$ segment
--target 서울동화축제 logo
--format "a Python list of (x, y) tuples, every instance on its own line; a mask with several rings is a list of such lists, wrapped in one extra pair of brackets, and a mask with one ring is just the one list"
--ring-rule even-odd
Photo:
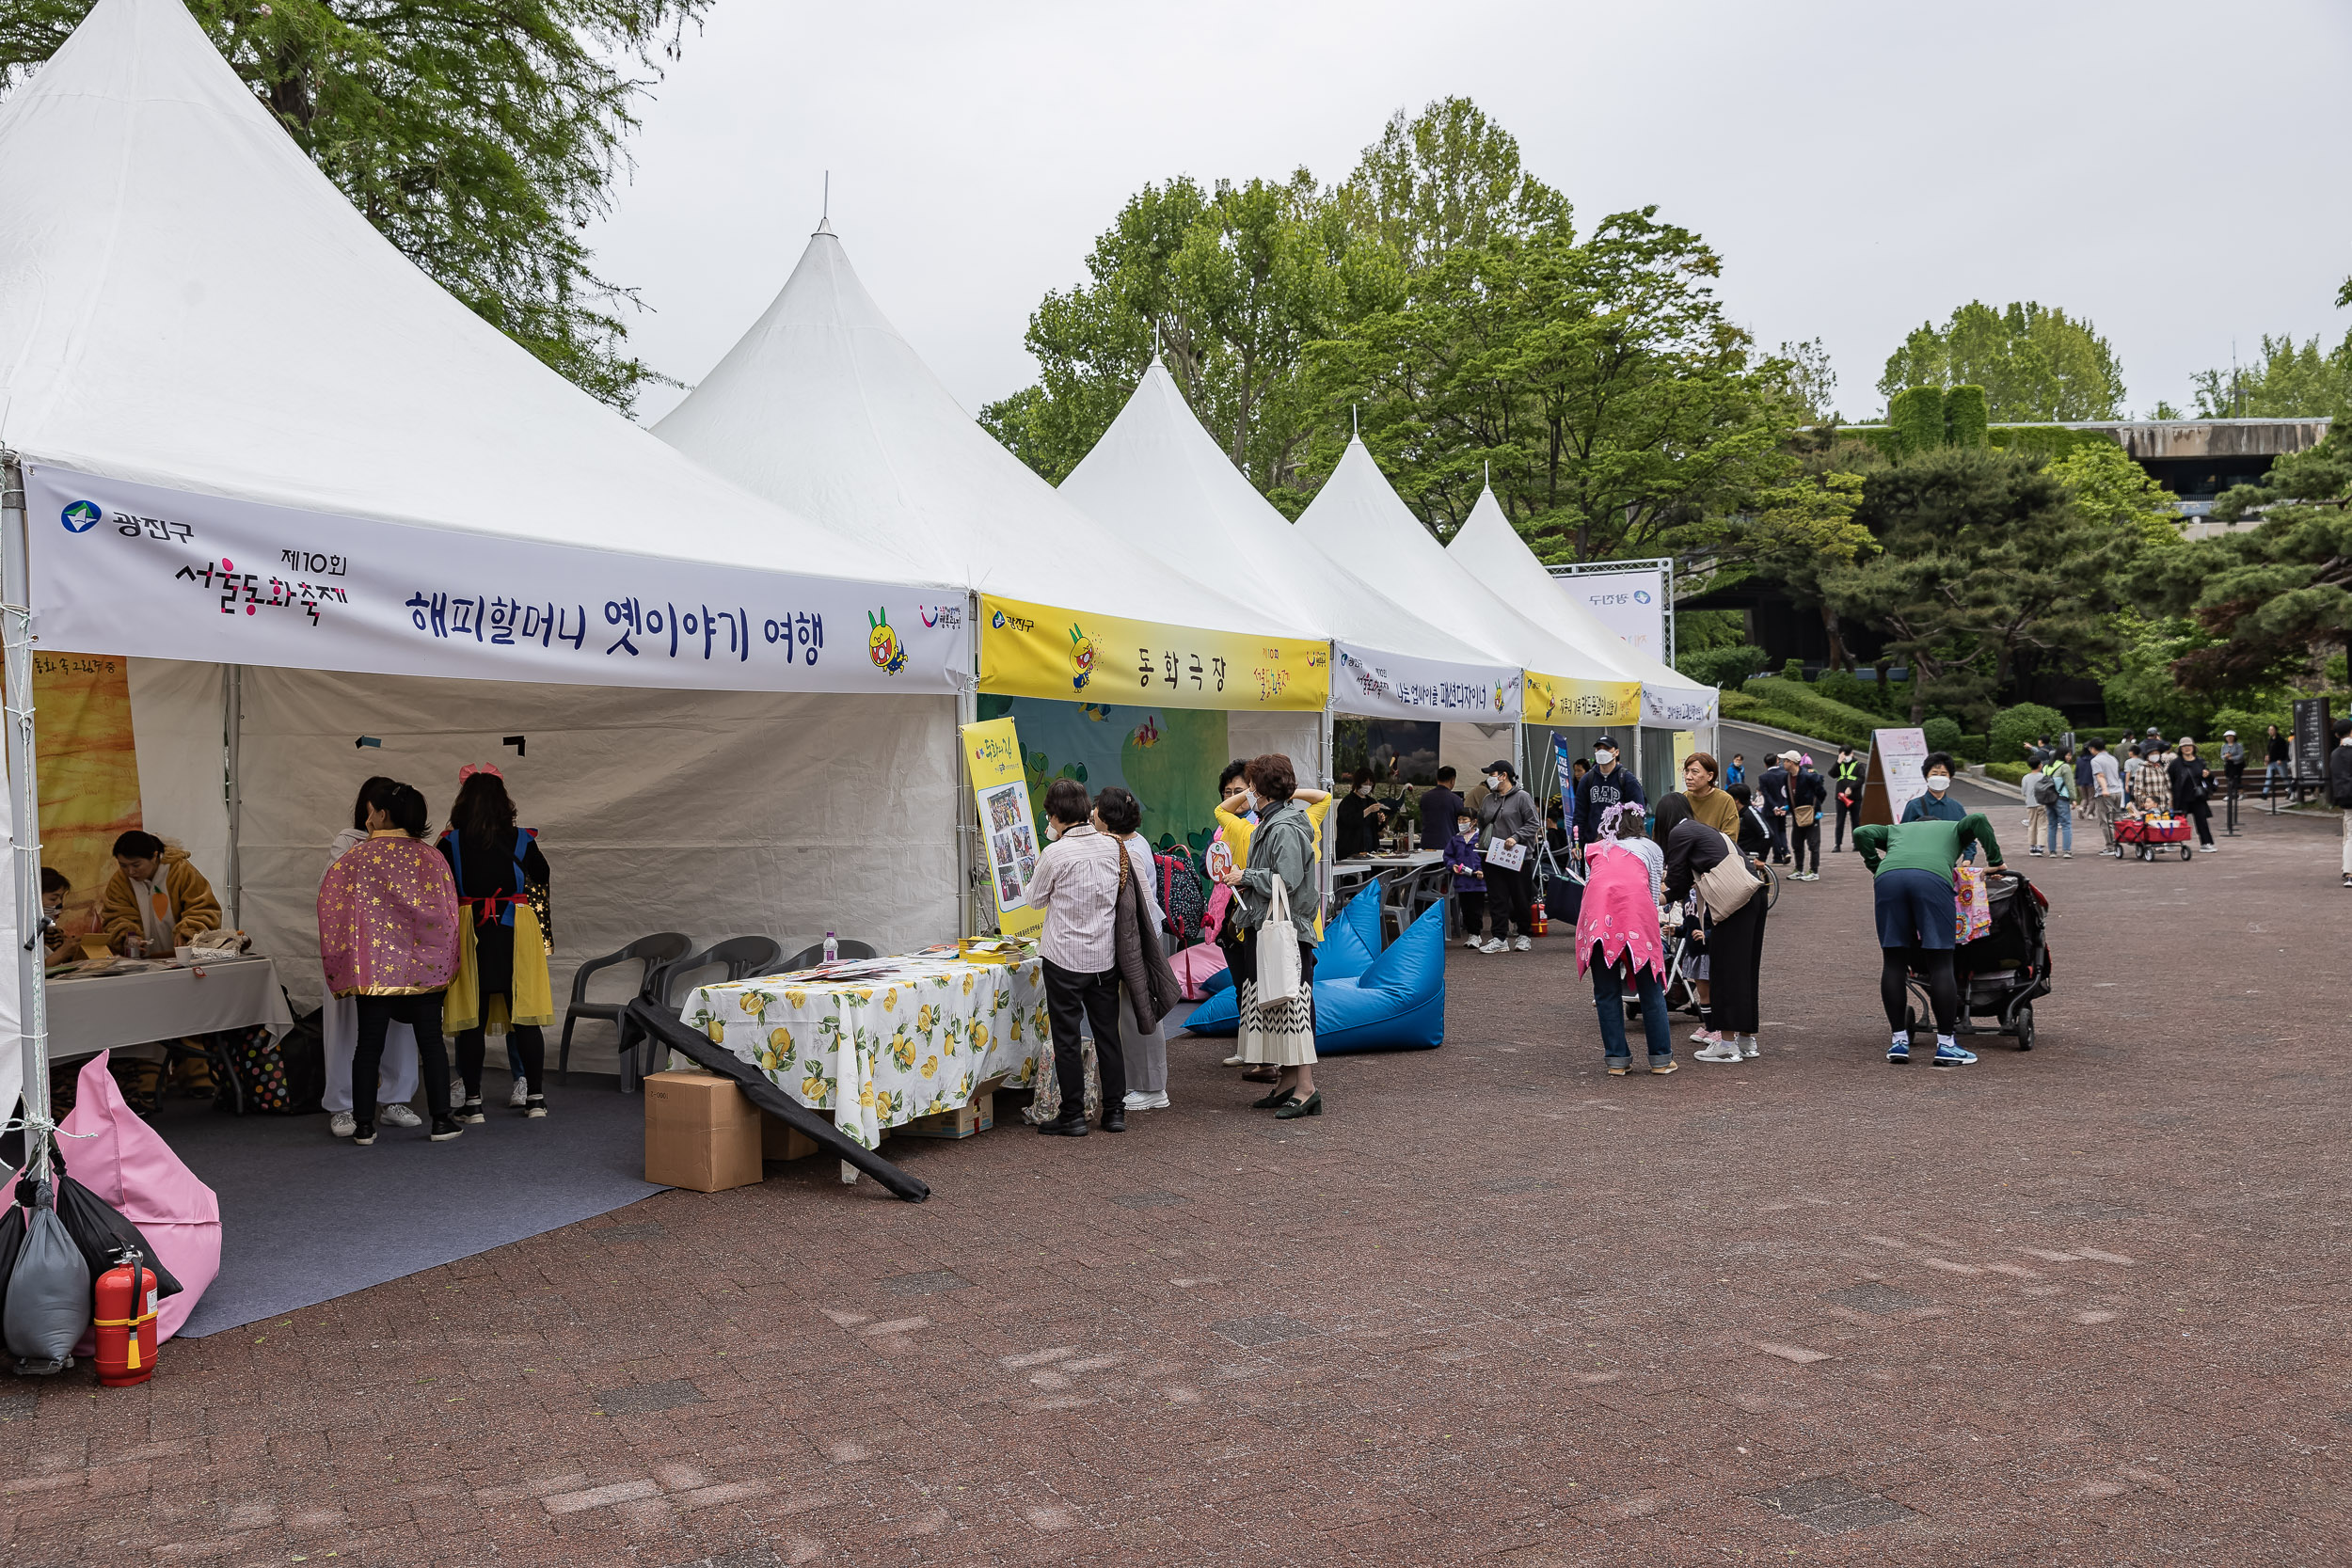
[(61, 515), (62, 525), (67, 531), (77, 534), (87, 532), (103, 519), (103, 510), (94, 503), (85, 499), (72, 502), (64, 508)]
[(869, 612), (869, 657), (874, 665), (887, 674), (896, 675), (906, 666), (908, 656), (887, 618), (887, 610), (885, 606), (879, 613)]

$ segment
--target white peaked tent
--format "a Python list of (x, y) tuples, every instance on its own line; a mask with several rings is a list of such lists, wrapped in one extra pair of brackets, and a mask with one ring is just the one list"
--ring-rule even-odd
[(1079, 509), (1148, 553), (1168, 572), (1203, 577), (1276, 625), (1303, 626), (1333, 639), (1335, 666), (1330, 706), (1337, 713), (1428, 721), (1495, 719), (1493, 693), (1518, 685), (1519, 666), (1438, 628), (1316, 550), (1240, 473), (1197, 420), (1170, 374), (1155, 356), (1117, 420), (1058, 488)]
[(1717, 694), (1714, 688), (1698, 685), (1657, 659), (1631, 647), (1604, 624), (1558, 579), (1551, 577), (1510, 523), (1489, 487), (1483, 491), (1469, 518), (1446, 546), (1447, 553), (1477, 578), (1570, 643), (1597, 653), (1643, 685), (1644, 724), (1673, 730), (1704, 730), (1715, 723)]
[(1523, 701), (1498, 717), (1510, 721), (1548, 721), (1563, 705), (1581, 707), (1597, 721), (1630, 721), (1639, 696), (1631, 678), (1613, 657), (1574, 646), (1523, 613), (1513, 602), (1480, 582), (1450, 555), (1397, 495), (1360, 439), (1356, 438), (1295, 526), (1327, 557), (1348, 565), (1387, 594), (1442, 630), (1523, 668)]
[[(1071, 503), (987, 434), (946, 389), (866, 291), (829, 224), (821, 224), (771, 305), (687, 398), (654, 427), (656, 435), (715, 471), (848, 537), (892, 551), (914, 569), (945, 574), (973, 593), (1055, 610), (1263, 638), (1311, 636), (1321, 628), (1276, 619), (1168, 568)], [(1236, 743), (1313, 755), (1320, 727), (1309, 715), (1234, 713)]]
[[(906, 801), (943, 796), (952, 776), (952, 681), (970, 660), (963, 632), (925, 633), (917, 606), (961, 595), (945, 580), (735, 488), (579, 391), (438, 288), (362, 220), (222, 60), (179, 0), (101, 0), (65, 46), (0, 107), (0, 440), (24, 459), (34, 625), (43, 648), (127, 656), (146, 823), (181, 838), (302, 1003), (319, 994), (313, 901), (326, 847), (367, 773), (407, 778), (445, 811), (460, 763), (498, 761), (554, 865), (558, 995), (574, 961), (666, 927), (706, 941), (746, 930), (788, 937), (828, 927), (885, 942), (935, 939), (954, 927), (955, 864), (945, 832), (910, 833)], [(869, 617), (885, 610), (905, 634), (898, 670), (869, 657)], [(244, 784), (240, 815), (223, 804), (223, 734)]]

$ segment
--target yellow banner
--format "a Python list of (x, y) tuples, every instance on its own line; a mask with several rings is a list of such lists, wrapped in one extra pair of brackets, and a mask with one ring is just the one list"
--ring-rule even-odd
[(1599, 681), (1555, 676), (1527, 669), (1523, 685), (1525, 722), (1586, 727), (1639, 724), (1641, 684), (1637, 681)]
[(1320, 711), (1327, 700), (1330, 655), (1328, 641), (1252, 637), (1078, 612), (983, 594), (980, 599), (980, 690), (987, 693), (1086, 702), (1220, 710)]
[(1010, 716), (961, 726), (961, 736), (972, 780), (983, 851), (1000, 933), (1024, 936), (1041, 928), (1042, 911), (1024, 903), (1040, 848), (1021, 749)]

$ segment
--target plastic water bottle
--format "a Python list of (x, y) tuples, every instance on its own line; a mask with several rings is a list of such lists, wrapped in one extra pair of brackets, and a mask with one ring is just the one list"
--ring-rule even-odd
[(835, 933), (830, 930), (825, 933), (823, 947), (823, 961), (828, 964), (834, 963), (837, 958), (837, 945)]

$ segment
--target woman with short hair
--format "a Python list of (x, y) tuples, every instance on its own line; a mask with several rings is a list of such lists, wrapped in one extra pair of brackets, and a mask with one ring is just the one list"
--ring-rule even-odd
[[(1127, 1111), (1170, 1108), (1167, 1088), (1167, 1045), (1164, 1023), (1156, 1021), (1147, 1032), (1138, 1026), (1134, 997), (1123, 983), (1120, 988), (1120, 1048), (1129, 1085), (1122, 1102)], [(1156, 897), (1156, 870), (1151, 849), (1139, 832), (1143, 808), (1131, 792), (1120, 786), (1107, 786), (1094, 798), (1093, 823), (1120, 845), (1140, 897), (1147, 928), (1156, 934), (1166, 919)]]
[(1038, 944), (1042, 963), (1059, 1101), (1058, 1116), (1038, 1125), (1041, 1135), (1088, 1136), (1082, 1039), (1089, 1035), (1094, 1040), (1102, 1097), (1102, 1130), (1111, 1132), (1124, 1132), (1127, 1085), (1119, 1027), (1116, 914), (1122, 850), (1090, 821), (1091, 808), (1084, 785), (1064, 777), (1049, 784), (1043, 801), (1047, 843), (1041, 850), (1025, 900), (1045, 912)]
[[(330, 1114), (330, 1135), (349, 1138), (357, 1130), (351, 1074), (358, 1044), (358, 1008), (356, 997), (329, 995), (320, 1014), (326, 1072), (322, 1106)], [(421, 1049), (409, 1024), (396, 1021), (389, 1026), (375, 1098), (380, 1124), (405, 1128), (422, 1125), (408, 1102), (417, 1092)], [(353, 808), (351, 827), (340, 830), (330, 844), (321, 884), (337, 861), (367, 839), (370, 803), (381, 806), (396, 781), (385, 776), (372, 776), (359, 786)]]
[[(1252, 1104), (1283, 1119), (1322, 1115), (1323, 1103), (1312, 1078), (1315, 1060), (1313, 999), (1314, 918), (1319, 907), (1312, 828), (1306, 807), (1297, 800), (1295, 773), (1288, 755), (1268, 752), (1252, 759), (1245, 776), (1249, 800), (1260, 815), (1248, 845), (1248, 865), (1221, 867), (1217, 879), (1236, 893), (1231, 925), (1237, 934), (1233, 961), (1241, 1053), (1247, 1061), (1275, 1066), (1280, 1071), (1274, 1091)], [(1262, 929), (1270, 911), (1278, 879), (1285, 895), (1297, 937), (1299, 978), (1296, 993), (1279, 1002), (1261, 1002), (1258, 991)]]

